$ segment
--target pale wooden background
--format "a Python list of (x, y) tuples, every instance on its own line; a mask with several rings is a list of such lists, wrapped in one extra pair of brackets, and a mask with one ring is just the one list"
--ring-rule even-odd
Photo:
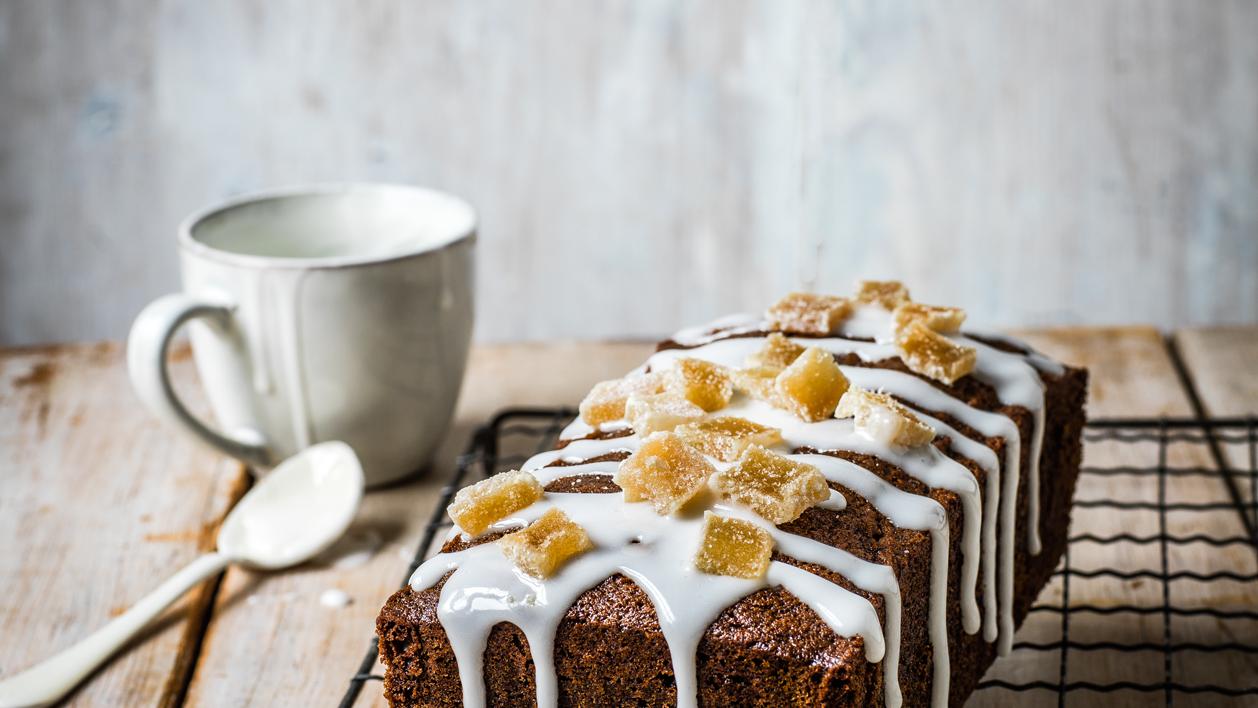
[(730, 310), (755, 309), (791, 286), (845, 289), (856, 276), (901, 276), (923, 297), (966, 305), (976, 320), (1002, 325), (1144, 321), (1166, 326), (1258, 320), (1258, 1), (1094, 0), (959, 2), (496, 1), (0, 0), (0, 344), (119, 337), (145, 301), (178, 285), (172, 233), (182, 214), (228, 195), (285, 183), (348, 179), (418, 182), (463, 194), (481, 209), (478, 336), (483, 340), (653, 335)]

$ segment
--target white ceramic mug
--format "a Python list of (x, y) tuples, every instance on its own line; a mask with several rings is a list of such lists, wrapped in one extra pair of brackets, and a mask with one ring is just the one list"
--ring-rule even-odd
[[(379, 485), (421, 470), (448, 427), (465, 368), (473, 319), (473, 245), (477, 218), (469, 204), (447, 194), (415, 187), (365, 184), (289, 189), (245, 197), (188, 218), (179, 229), (184, 293), (162, 296), (143, 310), (132, 327), (128, 345), (128, 367), (135, 390), (150, 408), (215, 448), (264, 470), (316, 442), (342, 439), (360, 456), (368, 485)], [(175, 332), (187, 322), (197, 368), (219, 426), (215, 428), (193, 416), (174, 393), (167, 372), (167, 350)]]

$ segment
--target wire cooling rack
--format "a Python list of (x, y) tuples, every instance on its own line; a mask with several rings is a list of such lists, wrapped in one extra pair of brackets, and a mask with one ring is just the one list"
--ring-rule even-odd
[[(1110, 419), (1089, 422), (1085, 430), (1085, 452), (1069, 541), (1062, 563), (1023, 624), (1011, 656), (998, 660), (971, 698), (971, 704), (1114, 705), (1258, 705), (1258, 498), (1258, 418), (1238, 419)], [(423, 560), (436, 551), (450, 523), (443, 512), (457, 489), (490, 475), (517, 467), (532, 454), (553, 448), (559, 432), (577, 412), (567, 408), (528, 409), (506, 409), (477, 430), (441, 495), (403, 582)], [(374, 637), (339, 706), (353, 707), (367, 682), (378, 682), (376, 641)], [(1114, 597), (1133, 600), (1115, 604)]]

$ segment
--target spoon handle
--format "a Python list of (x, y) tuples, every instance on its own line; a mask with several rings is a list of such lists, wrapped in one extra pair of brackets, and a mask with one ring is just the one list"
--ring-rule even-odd
[(138, 602), (127, 611), (86, 638), (32, 668), (0, 682), (0, 708), (22, 708), (47, 705), (61, 698), (189, 589), (205, 579), (224, 569), (232, 560), (219, 553), (209, 553), (195, 560)]

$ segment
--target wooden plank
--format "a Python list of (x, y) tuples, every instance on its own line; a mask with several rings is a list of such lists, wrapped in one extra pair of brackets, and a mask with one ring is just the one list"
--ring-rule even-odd
[[(1196, 391), (1204, 414), (1214, 417), (1244, 417), (1258, 416), (1258, 372), (1254, 369), (1258, 361), (1258, 326), (1198, 328), (1176, 332), (1174, 340), (1190, 379)], [(1252, 504), (1258, 499), (1258, 431), (1239, 428), (1220, 430), (1216, 436), (1218, 449), (1233, 475), (1236, 492), (1241, 499)], [(1251, 510), (1251, 526), (1258, 529), (1258, 510)]]
[[(288, 573), (263, 574), (235, 568), (227, 572), (189, 694), (192, 705), (328, 705), (340, 699), (357, 667), (373, 632), (375, 616), (389, 594), (397, 589), (441, 487), (474, 427), (505, 406), (575, 404), (595, 381), (620, 375), (641, 363), (652, 349), (644, 343), (581, 344), (558, 343), (474, 347), (452, 430), (437, 456), (431, 473), (415, 482), (368, 494), (350, 533), (350, 542), (331, 554), (332, 564), (316, 564)], [(320, 603), (321, 594), (332, 588), (347, 593), (353, 602), (348, 607), (328, 607)], [(368, 683), (359, 705), (383, 705), (379, 683)], [(351, 553), (354, 547), (375, 549), (360, 556)]]
[(1192, 409), (1177, 379), (1174, 365), (1168, 356), (1161, 334), (1153, 327), (1128, 326), (1103, 328), (1079, 327), (1014, 331), (1016, 335), (1051, 357), (1078, 366), (1086, 366), (1090, 371), (1088, 414), (1090, 418), (1124, 417), (1179, 416), (1192, 415)]
[[(0, 538), (5, 538), (0, 567), (0, 677), (19, 671), (80, 639), (122, 611), (213, 542), (213, 533), (244, 470), (206, 451), (151, 417), (130, 392), (121, 345), (101, 344), (0, 351)], [(181, 673), (189, 669), (200, 627), (194, 616), (208, 601), (207, 585), (175, 606), (139, 640), (88, 681), (70, 700), (77, 705), (147, 705), (172, 698), (182, 687)], [(195, 377), (187, 350), (179, 350), (171, 367), (176, 378), (186, 383)], [(193, 391), (193, 408), (201, 407)]]
[(1176, 332), (1174, 340), (1207, 414), (1220, 417), (1258, 415), (1258, 326), (1241, 326), (1188, 329)]

